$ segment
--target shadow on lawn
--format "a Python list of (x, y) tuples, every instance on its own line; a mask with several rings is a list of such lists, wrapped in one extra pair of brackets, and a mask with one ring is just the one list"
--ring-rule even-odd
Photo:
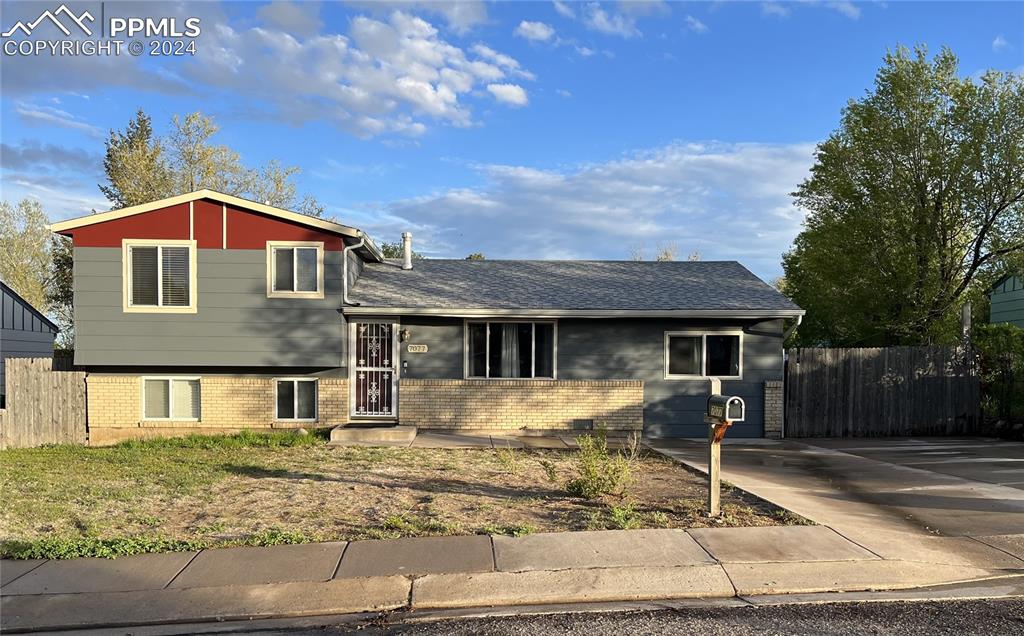
[(229, 463), (222, 465), (221, 469), (230, 474), (257, 479), (263, 478), (317, 481), (388, 488), (404, 488), (414, 492), (456, 494), (504, 499), (538, 498), (551, 499), (572, 499), (581, 505), (586, 506), (590, 503), (585, 500), (577, 500), (559, 489), (548, 487), (523, 487), (505, 486), (493, 483), (483, 483), (441, 478), (419, 479), (384, 478), (368, 478), (360, 476), (344, 477), (335, 477), (322, 474)]

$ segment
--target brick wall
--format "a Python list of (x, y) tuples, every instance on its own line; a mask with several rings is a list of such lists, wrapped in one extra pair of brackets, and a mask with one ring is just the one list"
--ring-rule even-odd
[(774, 439), (780, 439), (783, 435), (784, 406), (783, 401), (784, 396), (783, 387), (783, 381), (775, 380), (764, 382), (764, 437)]
[(348, 397), (347, 380), (343, 378), (318, 378), (318, 422), (292, 422), (274, 420), (274, 378), (265, 376), (206, 376), (200, 378), (201, 417), (199, 421), (146, 421), (141, 418), (141, 376), (89, 374), (86, 379), (90, 444), (112, 443), (123, 439), (183, 435), (194, 433), (228, 433), (248, 429), (287, 428), (333, 426), (347, 422)]
[(603, 427), (612, 432), (640, 431), (643, 425), (643, 382), (637, 380), (430, 380), (402, 379), (399, 395), (399, 418), (402, 424), (417, 426), (422, 429), (458, 430), (467, 432), (532, 430), (537, 431), (557, 431), (572, 430), (576, 420), (592, 420), (594, 428)]

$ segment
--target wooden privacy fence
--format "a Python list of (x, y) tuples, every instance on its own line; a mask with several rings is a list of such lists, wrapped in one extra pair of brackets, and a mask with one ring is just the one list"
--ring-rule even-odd
[(5, 360), (6, 376), (6, 409), (0, 411), (0, 448), (20, 448), (62, 443), (86, 444), (86, 388), (84, 372), (53, 372), (51, 358), (9, 358)]
[(970, 352), (961, 347), (889, 347), (885, 348), (813, 348), (787, 350), (785, 383), (786, 387), (785, 436), (790, 437), (839, 437), (973, 434), (977, 432), (980, 410), (980, 385)]

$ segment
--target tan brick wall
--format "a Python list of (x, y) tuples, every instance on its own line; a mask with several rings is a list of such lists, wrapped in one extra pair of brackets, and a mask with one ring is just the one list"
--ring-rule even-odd
[(764, 437), (774, 439), (779, 439), (783, 437), (784, 401), (783, 381), (775, 381), (765, 381), (764, 386)]
[(574, 419), (593, 420), (594, 428), (603, 427), (612, 432), (640, 431), (643, 425), (643, 382), (638, 380), (450, 380), (402, 379), (399, 393), (399, 418), (402, 424), (428, 429), (460, 430), (469, 432), (531, 430), (558, 431), (572, 429)]
[(274, 419), (274, 378), (269, 376), (204, 376), (200, 377), (201, 416), (199, 421), (146, 421), (141, 418), (141, 376), (89, 374), (86, 379), (90, 444), (108, 443), (122, 439), (199, 433), (236, 432), (243, 429), (258, 429), (333, 426), (347, 422), (348, 384), (345, 378), (318, 378), (318, 420), (314, 422), (278, 421)]

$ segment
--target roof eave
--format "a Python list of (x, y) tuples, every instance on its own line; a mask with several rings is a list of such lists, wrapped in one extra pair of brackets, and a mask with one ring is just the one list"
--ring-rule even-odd
[(405, 307), (379, 307), (360, 305), (343, 307), (343, 314), (357, 316), (361, 315), (394, 316), (402, 315), (471, 318), (501, 317), (544, 318), (625, 318), (629, 317), (648, 318), (727, 318), (746, 319), (791, 318), (802, 316), (806, 313), (804, 309), (747, 309), (725, 310), (628, 310), (606, 309), (507, 309), (485, 308), (427, 308)]

